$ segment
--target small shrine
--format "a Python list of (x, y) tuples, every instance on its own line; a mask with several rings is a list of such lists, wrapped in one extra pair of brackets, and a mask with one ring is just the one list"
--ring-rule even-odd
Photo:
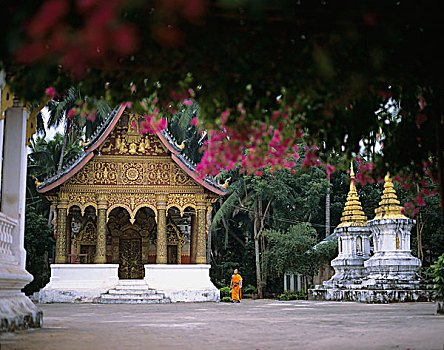
[(324, 286), (330, 287), (351, 284), (365, 276), (364, 261), (370, 257), (370, 244), (369, 239), (370, 235), (370, 231), (367, 225), (367, 219), (363, 211), (356, 188), (354, 173), (352, 163), (350, 174), (350, 187), (340, 224), (336, 227), (335, 231), (338, 241), (338, 257), (331, 261), (331, 265), (335, 271), (335, 275), (328, 281), (324, 282)]
[[(417, 273), (421, 265), (420, 260), (412, 256), (410, 248), (410, 231), (415, 222), (402, 214), (402, 210), (389, 174), (385, 177), (384, 190), (379, 206), (375, 211), (375, 219), (368, 221), (364, 215), (356, 189), (353, 168), (351, 168), (351, 183), (341, 222), (335, 230), (338, 240), (339, 255), (330, 263), (335, 270), (335, 275), (329, 280), (309, 291), (309, 299), (318, 300), (353, 301), (372, 303), (407, 302), (416, 301), (431, 301), (433, 297), (432, 286), (425, 283)], [(370, 236), (373, 240), (374, 254), (370, 257)]]
[[(226, 183), (221, 185), (209, 177), (201, 178), (195, 173), (195, 164), (182, 153), (185, 144), (179, 144), (167, 130), (155, 133), (142, 134), (137, 131), (143, 119), (121, 106), (113, 111), (98, 129), (79, 157), (59, 173), (38, 184), (38, 191), (45, 194), (55, 214), (53, 222), (56, 236), (56, 263), (51, 265), (51, 281), (39, 294), (40, 302), (70, 302), (74, 301), (121, 302), (211, 301), (219, 299), (219, 292), (210, 281), (206, 250), (212, 204), (225, 194)], [(140, 290), (137, 298), (124, 291), (128, 290)]]

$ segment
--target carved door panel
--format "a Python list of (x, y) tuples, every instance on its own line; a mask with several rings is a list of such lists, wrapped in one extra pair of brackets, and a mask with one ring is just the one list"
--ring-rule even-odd
[(120, 239), (119, 260), (119, 278), (124, 279), (143, 279), (143, 269), (141, 249), (141, 239)]
[(178, 263), (177, 258), (177, 245), (168, 245), (167, 248), (167, 263), (170, 264), (176, 264)]

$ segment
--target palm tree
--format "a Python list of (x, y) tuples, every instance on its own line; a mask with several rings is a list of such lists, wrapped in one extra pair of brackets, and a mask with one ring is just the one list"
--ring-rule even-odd
[(183, 152), (195, 163), (199, 163), (202, 157), (202, 154), (200, 150), (203, 145), (203, 142), (205, 138), (205, 133), (200, 130), (195, 126), (191, 124), (191, 120), (199, 115), (199, 106), (197, 102), (193, 102), (193, 104), (189, 106), (184, 106), (182, 110), (173, 115), (168, 124), (168, 129), (173, 135), (179, 143), (185, 141), (185, 147)]
[[(36, 190), (36, 181), (42, 180), (57, 172), (58, 170), (58, 166), (62, 151), (65, 137), (59, 133), (57, 133), (52, 140), (48, 141), (41, 137), (37, 137), (35, 140), (31, 138), (31, 143), (30, 145), (31, 151), (28, 155), (27, 174), (27, 205), (32, 205), (39, 209), (38, 211), (42, 214), (47, 215), (47, 203)], [(62, 166), (68, 163), (79, 155), (82, 149), (79, 140), (75, 140), (74, 142), (68, 142), (65, 146), (63, 161)], [(39, 204), (44, 202), (44, 205)]]
[[(74, 87), (70, 87), (64, 97), (59, 101), (53, 100), (48, 103), (49, 118), (48, 123), (48, 127), (57, 127), (62, 124), (64, 125), (64, 133), (63, 144), (58, 162), (57, 171), (60, 171), (64, 162), (65, 152), (68, 141), (72, 143), (76, 140), (84, 136), (86, 139), (90, 138), (93, 133), (96, 129), (111, 111), (111, 109), (105, 101), (92, 98), (85, 98), (83, 99), (78, 89)], [(95, 119), (92, 121), (86, 118), (76, 115), (69, 119), (66, 114), (73, 108), (78, 106), (78, 104), (82, 102), (93, 106), (97, 111)]]

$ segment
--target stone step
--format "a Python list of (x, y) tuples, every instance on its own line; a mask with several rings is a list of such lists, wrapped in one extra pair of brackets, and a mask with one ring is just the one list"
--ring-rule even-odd
[(170, 299), (165, 297), (163, 293), (159, 293), (154, 289), (149, 288), (149, 287), (144, 280), (119, 280), (119, 281), (116, 287), (103, 294), (99, 298), (94, 299), (93, 303), (112, 304), (123, 303), (127, 304), (158, 303), (171, 303)]
[(170, 299), (165, 298), (161, 299), (105, 299), (99, 298), (94, 301), (95, 303), (108, 304), (156, 304), (171, 303)]
[(154, 294), (150, 295), (142, 294), (136, 294), (132, 295), (124, 294), (104, 294), (99, 298), (105, 299), (109, 299), (130, 300), (159, 300), (164, 298), (164, 294)]
[(118, 283), (120, 285), (146, 285), (146, 281), (142, 279), (136, 280), (138, 279), (120, 279)]
[(117, 290), (148, 290), (150, 289), (148, 285), (121, 285), (117, 284), (115, 288)]
[(116, 294), (137, 295), (139, 294), (144, 295), (151, 295), (156, 294), (156, 290), (146, 288), (148, 289), (115, 289), (109, 290), (109, 294)]

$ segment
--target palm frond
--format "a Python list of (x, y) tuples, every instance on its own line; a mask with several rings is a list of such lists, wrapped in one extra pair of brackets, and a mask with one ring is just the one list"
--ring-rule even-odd
[(238, 199), (238, 194), (235, 190), (228, 198), (224, 200), (224, 201), (213, 217), (212, 220), (211, 226), (211, 230), (213, 230), (219, 225), (222, 223), (222, 218), (229, 218), (232, 214), (235, 208), (235, 204), (237, 203)]

